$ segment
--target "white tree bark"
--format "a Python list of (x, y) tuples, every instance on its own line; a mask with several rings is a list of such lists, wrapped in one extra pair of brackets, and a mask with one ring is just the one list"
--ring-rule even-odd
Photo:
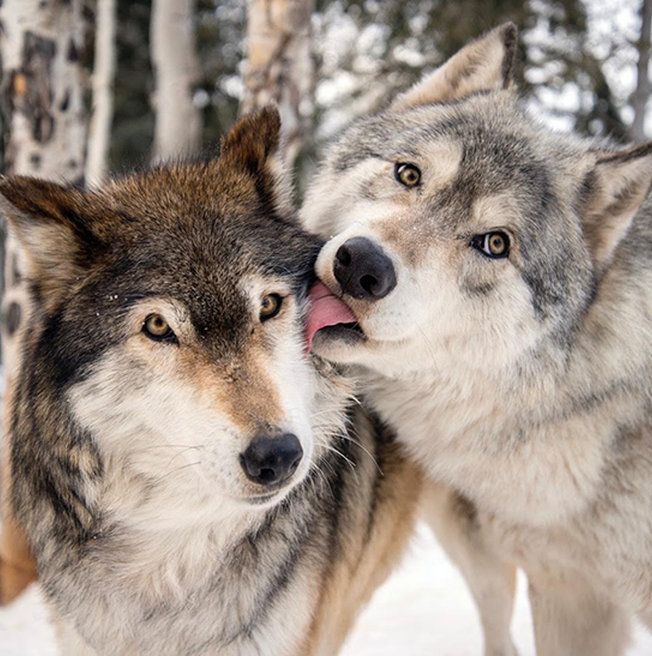
[(632, 97), (631, 102), (634, 112), (634, 117), (630, 131), (633, 141), (642, 142), (646, 140), (645, 124), (646, 112), (649, 98), (652, 91), (649, 74), (649, 68), (651, 48), (652, 14), (652, 0), (643, 0), (641, 7), (641, 30), (638, 45), (637, 85)]
[(300, 152), (311, 125), (313, 107), (314, 69), (311, 48), (311, 18), (315, 0), (248, 0), (247, 48), (247, 60), (244, 79), (245, 83), (245, 96), (242, 103), (242, 111), (247, 112), (271, 103), (278, 105), (281, 116), (286, 161), (292, 166)]
[(92, 78), (92, 110), (89, 130), (85, 176), (87, 185), (99, 184), (106, 178), (108, 167), (108, 154), (113, 114), (113, 88), (116, 62), (115, 39), (115, 0), (97, 0), (95, 39), (95, 53), (94, 70)]
[(151, 46), (156, 85), (154, 104), (156, 114), (154, 156), (155, 161), (191, 153), (199, 147), (201, 139), (202, 119), (200, 109), (193, 104), (193, 90), (199, 76), (199, 67), (195, 49), (194, 28), (194, 0), (154, 0), (151, 21)]
[[(83, 181), (87, 126), (83, 100), (83, 90), (86, 82), (80, 60), (84, 39), (85, 25), (82, 10), (82, 0), (5, 0), (0, 7), (2, 76), (1, 94), (7, 135), (4, 168), (6, 173), (30, 175), (74, 182)], [(22, 279), (21, 256), (11, 235), (5, 247), (5, 292), (2, 305), (2, 353), (6, 376), (10, 380), (16, 363), (16, 333), (28, 310), (27, 296)]]

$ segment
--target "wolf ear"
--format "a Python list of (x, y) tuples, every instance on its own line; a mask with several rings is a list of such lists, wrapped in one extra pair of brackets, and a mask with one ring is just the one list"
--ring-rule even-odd
[(81, 274), (88, 263), (93, 249), (97, 249), (101, 242), (82, 217), (84, 192), (54, 183), (27, 177), (0, 177), (0, 212), (7, 218), (12, 232), (23, 249), (29, 277), (37, 283), (45, 300), (50, 299), (66, 288)]
[(246, 115), (237, 121), (223, 138), (220, 157), (222, 163), (238, 171), (244, 172), (256, 178), (258, 188), (264, 192), (278, 214), (289, 220), (293, 218), (295, 213), (292, 186), (292, 175), (284, 160), (281, 135), (281, 120), (278, 110), (272, 106), (267, 106), (259, 111)]
[(616, 248), (627, 232), (634, 218), (645, 200), (652, 185), (652, 142), (619, 152), (598, 154), (597, 161), (585, 178), (584, 191), (585, 202), (583, 206), (583, 229), (594, 261), (600, 267), (607, 266)]
[(279, 150), (281, 125), (279, 113), (275, 108), (268, 106), (256, 112), (244, 116), (235, 123), (222, 139), (221, 158), (240, 166), (250, 173), (255, 174), (264, 170), (269, 158), (275, 156)]
[(396, 111), (401, 111), (424, 105), (459, 100), (479, 92), (503, 89), (508, 88), (512, 82), (518, 41), (518, 30), (514, 23), (508, 22), (496, 28), (464, 47), (433, 72), (419, 82), (406, 92), (396, 98), (389, 109)]

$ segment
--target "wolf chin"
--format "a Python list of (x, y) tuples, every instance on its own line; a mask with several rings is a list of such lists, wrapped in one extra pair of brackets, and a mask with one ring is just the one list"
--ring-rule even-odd
[[(624, 652), (632, 616), (652, 624), (652, 201), (647, 197), (652, 179), (652, 146), (621, 148), (607, 142), (551, 133), (525, 112), (512, 82), (516, 29), (508, 23), (472, 43), (379, 114), (354, 123), (330, 149), (302, 208), (304, 224), (330, 239), (320, 253), (316, 271), (327, 288), (346, 303), (356, 323), (325, 314), (312, 318), (314, 351), (334, 362), (357, 365), (372, 405), (435, 480), (459, 492), (471, 502), (469, 517), (473, 537), (448, 546), (475, 590), (484, 588), (493, 568), (477, 569), (467, 555), (479, 552), (494, 555), (494, 568), (511, 561), (528, 573), (538, 653), (545, 656), (612, 655)], [(480, 593), (481, 611), (502, 654), (511, 650), (505, 622), (512, 604), (505, 584), (495, 603), (504, 609), (493, 617)], [(433, 502), (430, 513), (438, 516), (440, 506)]]
[(219, 160), (166, 166), (87, 192), (30, 178), (1, 178), (3, 209), (27, 256), (33, 303), (10, 412), (12, 521), (25, 530), (48, 602), (54, 611), (64, 654), (335, 654), (360, 608), (396, 561), (411, 530), (420, 488), (420, 473), (399, 454), (391, 432), (373, 415), (350, 405), (351, 383), (328, 364), (305, 354), (302, 322), (306, 296), (320, 242), (301, 230), (293, 217), (278, 153), (279, 118), (272, 109), (243, 119), (226, 135)]

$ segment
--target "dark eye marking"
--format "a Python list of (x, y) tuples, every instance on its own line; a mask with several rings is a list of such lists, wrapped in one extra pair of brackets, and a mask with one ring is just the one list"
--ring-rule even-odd
[(280, 294), (272, 293), (264, 296), (261, 300), (259, 315), (261, 323), (262, 322), (269, 320), (277, 316), (281, 311), (283, 304), (283, 298)]
[(509, 257), (511, 242), (509, 235), (505, 231), (499, 230), (495, 230), (490, 232), (474, 235), (471, 239), (470, 246), (479, 251), (486, 256), (492, 259), (499, 259)]
[(142, 332), (150, 339), (154, 341), (178, 344), (178, 340), (168, 323), (162, 315), (156, 313), (152, 313), (145, 318), (142, 328)]
[(397, 181), (404, 186), (408, 188), (413, 188), (419, 185), (421, 181), (421, 171), (415, 164), (406, 162), (400, 162), (395, 164), (394, 175)]

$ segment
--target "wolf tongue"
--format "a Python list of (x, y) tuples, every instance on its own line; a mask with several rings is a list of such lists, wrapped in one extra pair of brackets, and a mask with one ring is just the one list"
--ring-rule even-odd
[(321, 329), (325, 327), (334, 325), (355, 323), (357, 321), (349, 307), (345, 304), (326, 287), (322, 282), (318, 281), (312, 287), (309, 293), (310, 305), (307, 318), (305, 335), (306, 341), (306, 347), (308, 351), (311, 349), (313, 340), (316, 333)]

